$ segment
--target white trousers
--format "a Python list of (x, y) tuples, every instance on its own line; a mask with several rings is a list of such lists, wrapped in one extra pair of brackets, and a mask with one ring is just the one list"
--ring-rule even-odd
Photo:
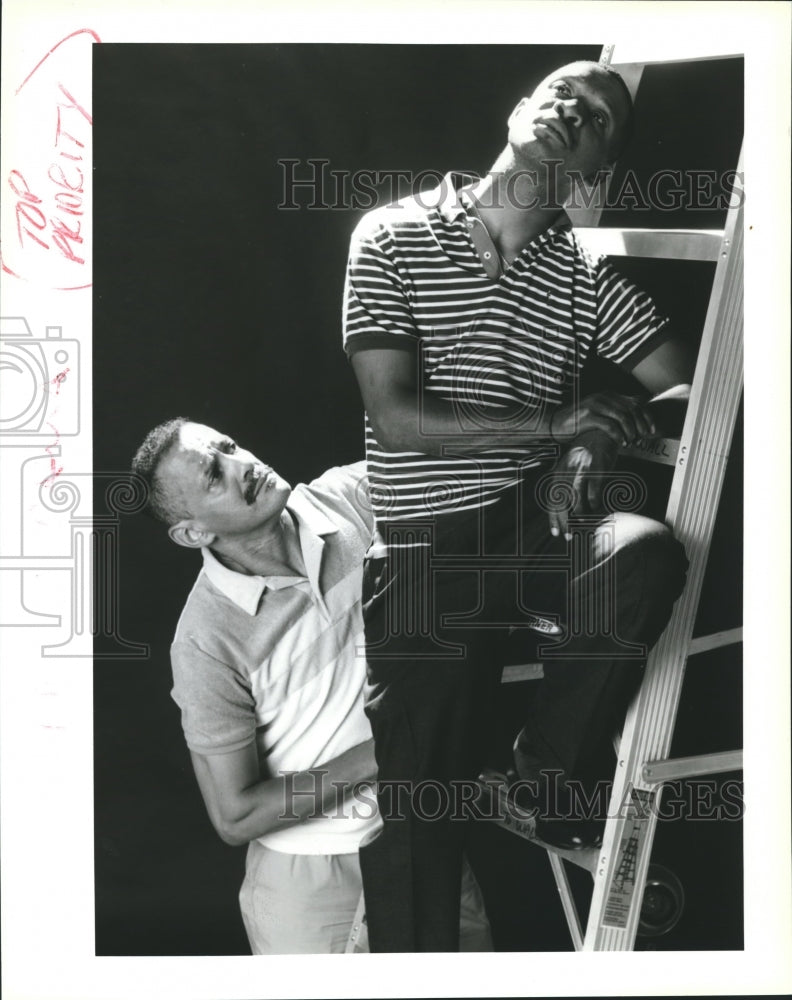
[[(297, 855), (274, 851), (253, 840), (248, 849), (245, 878), (240, 893), (240, 906), (245, 927), (253, 954), (310, 954), (354, 952), (369, 952), (365, 923), (359, 909), (362, 893), (362, 883), (357, 853), (334, 855)], [(469, 865), (465, 861), (461, 889), (460, 951), (492, 951), (492, 940), (481, 892)]]

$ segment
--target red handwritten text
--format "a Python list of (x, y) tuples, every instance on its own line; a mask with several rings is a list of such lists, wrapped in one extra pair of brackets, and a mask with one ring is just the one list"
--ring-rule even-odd
[(59, 393), (61, 384), (66, 380), (67, 375), (70, 370), (71, 369), (67, 368), (58, 374), (50, 380), (51, 384), (56, 386), (55, 394), (58, 395)]
[(71, 121), (77, 114), (92, 125), (92, 117), (72, 96), (62, 83), (58, 86), (66, 101), (57, 103), (54, 147), (58, 158), (48, 167), (47, 176), (52, 186), (45, 193), (46, 202), (31, 190), (23, 174), (17, 168), (11, 171), (8, 182), (17, 199), (16, 208), (17, 232), (20, 246), (24, 247), (26, 238), (33, 239), (40, 247), (49, 250), (52, 245), (67, 259), (78, 264), (84, 264), (85, 260), (78, 252), (83, 242), (81, 233), (84, 193), (84, 173), (79, 165), (84, 161), (85, 144), (73, 134)]
[(102, 40), (93, 30), (84, 28), (67, 35), (45, 53), (16, 90), (11, 106), (14, 119), (14, 149), (8, 160), (11, 169), (1, 180), (9, 197), (2, 200), (2, 271), (27, 281), (32, 278), (58, 289), (69, 290), (89, 287), (91, 255), (91, 134), (93, 122), (90, 106), (91, 47)]
[(48, 425), (52, 430), (55, 436), (55, 442), (49, 445), (45, 445), (44, 449), (50, 457), (50, 474), (39, 484), (43, 487), (56, 478), (63, 472), (63, 466), (56, 463), (54, 452), (58, 447), (58, 443), (60, 439), (60, 435), (56, 427), (48, 422)]

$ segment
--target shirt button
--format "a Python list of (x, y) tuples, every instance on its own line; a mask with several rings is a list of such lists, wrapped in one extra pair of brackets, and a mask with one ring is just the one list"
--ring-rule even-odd
[(489, 260), (492, 256), (491, 252), (487, 251), (485, 251), (483, 255), (485, 259)]

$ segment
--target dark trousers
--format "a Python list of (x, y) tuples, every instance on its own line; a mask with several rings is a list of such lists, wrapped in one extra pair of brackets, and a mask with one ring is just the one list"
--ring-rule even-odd
[[(583, 773), (592, 750), (623, 713), (638, 683), (647, 653), (664, 628), (683, 585), (687, 565), (683, 550), (665, 526), (634, 514), (616, 514), (575, 526), (572, 542), (550, 536), (545, 515), (527, 514), (522, 492), (514, 490), (488, 509), (439, 517), (430, 525), (406, 525), (391, 530), (387, 557), (366, 560), (363, 595), (368, 665), (367, 712), (374, 733), (383, 828), (360, 852), (372, 952), (454, 951), (458, 946), (460, 872), (469, 811), (462, 802), (484, 762), (485, 744), (503, 666), (520, 635), (535, 637), (536, 615), (560, 625), (560, 639), (539, 645), (545, 673), (517, 748), (526, 769), (562, 771), (562, 780)], [(403, 541), (427, 542), (420, 548), (398, 548)]]

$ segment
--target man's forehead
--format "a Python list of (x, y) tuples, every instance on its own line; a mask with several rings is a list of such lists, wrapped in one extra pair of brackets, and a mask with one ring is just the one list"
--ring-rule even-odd
[(206, 425), (189, 422), (181, 427), (179, 435), (179, 451), (190, 451), (203, 452), (226, 440), (226, 435)]
[(592, 100), (607, 110), (612, 121), (611, 129), (623, 126), (630, 119), (631, 109), (630, 100), (619, 78), (597, 63), (583, 61), (564, 65), (549, 75), (539, 84), (534, 93), (541, 101), (543, 92), (553, 83), (562, 79), (572, 84), (573, 90), (583, 93), (587, 100)]
[(163, 458), (160, 464), (159, 477), (161, 482), (172, 487), (178, 485), (183, 488), (188, 482), (200, 478), (202, 469), (210, 459), (214, 446), (226, 436), (203, 424), (187, 423), (180, 428), (177, 442)]
[(536, 89), (537, 92), (554, 81), (561, 79), (569, 80), (576, 79), (584, 81), (589, 87), (600, 92), (604, 95), (616, 94), (622, 97), (621, 88), (617, 80), (605, 69), (595, 62), (577, 62), (562, 66), (546, 76)]

